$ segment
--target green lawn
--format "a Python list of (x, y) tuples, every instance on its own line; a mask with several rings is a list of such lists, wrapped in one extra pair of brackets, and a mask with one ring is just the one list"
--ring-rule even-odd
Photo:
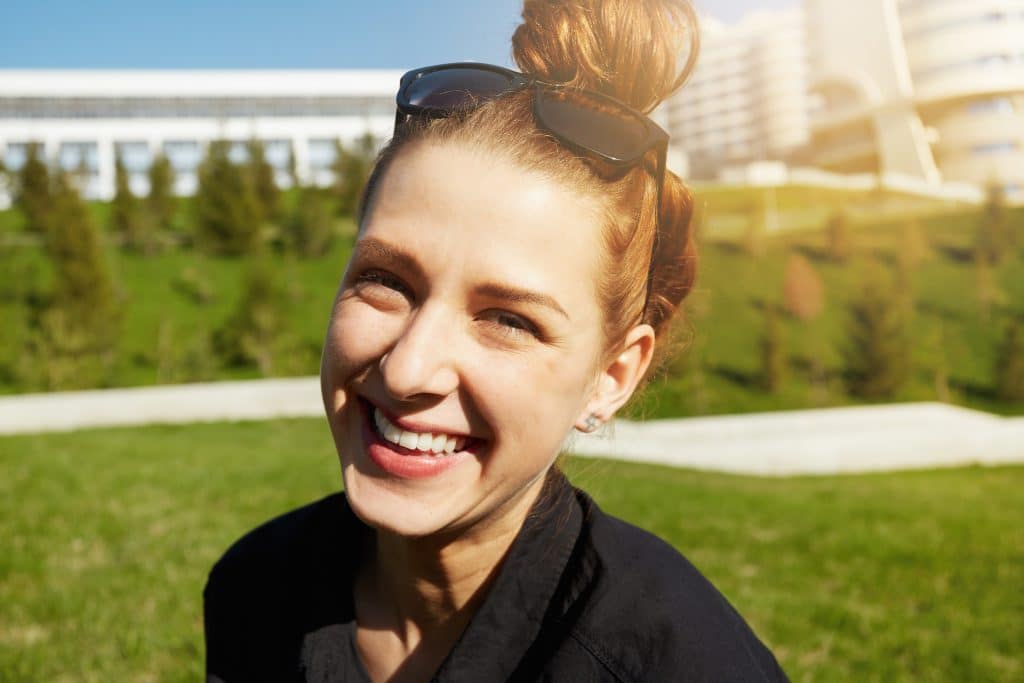
[[(566, 463), (573, 481), (589, 490), (606, 510), (660, 534), (680, 549), (728, 596), (775, 651), (793, 681), (1007, 681), (1024, 679), (1024, 498), (1024, 468), (967, 469), (841, 477), (761, 479), (574, 458)], [(200, 594), (208, 567), (232, 540), (260, 521), (339, 488), (340, 476), (327, 428), (321, 419), (87, 431), (72, 434), (0, 438), (0, 681), (200, 681), (203, 655)]]

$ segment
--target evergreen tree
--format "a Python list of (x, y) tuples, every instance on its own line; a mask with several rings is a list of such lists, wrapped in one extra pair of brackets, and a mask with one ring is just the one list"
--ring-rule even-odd
[(358, 140), (351, 150), (345, 147), (339, 141), (335, 142), (335, 160), (331, 167), (335, 178), (334, 190), (337, 200), (337, 207), (340, 215), (354, 216), (363, 189), (368, 179), (372, 167), (376, 142), (372, 135), (367, 134)]
[(259, 210), (262, 222), (275, 222), (280, 218), (281, 208), (280, 191), (276, 183), (274, 168), (266, 159), (265, 148), (261, 140), (255, 138), (250, 140), (247, 146), (248, 153), (247, 168), (254, 194), (259, 205)]
[(1008, 299), (1006, 292), (1000, 286), (992, 264), (982, 251), (975, 251), (974, 276), (975, 292), (983, 321), (988, 322), (994, 309), (1007, 303)]
[(30, 356), (34, 358), (42, 385), (48, 389), (93, 387), (103, 383), (116, 357), (116, 343), (120, 318), (111, 276), (104, 260), (97, 233), (84, 203), (67, 175), (59, 172), (54, 182), (51, 226), (46, 241), (46, 251), (54, 266), (54, 284), (50, 296), (35, 307), (31, 314), (33, 333), (30, 338)]
[(764, 310), (765, 314), (765, 327), (760, 341), (761, 371), (759, 379), (761, 388), (774, 394), (781, 386), (785, 372), (785, 355), (778, 313), (775, 305), (767, 305)]
[(1011, 319), (1005, 330), (1003, 339), (997, 351), (994, 373), (994, 383), (996, 396), (1004, 401), (1011, 402), (1024, 401), (1024, 333), (1021, 328), (1021, 321), (1016, 317)]
[(193, 201), (199, 242), (202, 247), (211, 252), (230, 255), (240, 255), (248, 252), (259, 242), (260, 210), (248, 174), (229, 159), (229, 144), (224, 141), (215, 141), (210, 143), (207, 154), (199, 169), (199, 188)]
[(121, 236), (126, 246), (136, 250), (151, 251), (153, 246), (146, 219), (138, 199), (133, 193), (130, 186), (130, 176), (119, 154), (115, 159), (115, 194), (110, 206), (110, 229), (115, 234)]
[(785, 269), (783, 291), (785, 307), (790, 314), (802, 320), (812, 320), (820, 315), (824, 307), (824, 285), (821, 277), (806, 258), (799, 254), (792, 254), (788, 260)]
[(849, 215), (844, 211), (838, 211), (831, 216), (828, 222), (826, 234), (828, 256), (837, 263), (846, 263), (853, 254), (853, 240)]
[(257, 257), (250, 266), (246, 274), (240, 301), (224, 325), (215, 331), (213, 339), (215, 351), (226, 364), (234, 366), (256, 366), (264, 376), (273, 374), (278, 356), (284, 344), (287, 304), (285, 292), (273, 267), (265, 257)]
[(43, 235), (47, 233), (49, 226), (50, 211), (52, 205), (50, 172), (46, 162), (42, 157), (41, 147), (36, 143), (30, 143), (27, 147), (27, 153), (25, 161), (18, 173), (15, 185), (15, 204), (22, 212), (26, 221), (26, 227), (30, 232)]
[(176, 211), (176, 203), (173, 191), (175, 181), (173, 169), (167, 157), (159, 153), (153, 160), (148, 171), (149, 187), (149, 193), (146, 200), (146, 209), (153, 224), (159, 231), (170, 231), (173, 227), (173, 223)]
[(322, 255), (329, 250), (335, 238), (332, 222), (332, 217), (322, 191), (316, 188), (306, 187), (299, 190), (289, 224), (285, 242), (288, 249), (304, 257), (314, 257)]
[(905, 382), (910, 367), (910, 348), (904, 310), (893, 290), (892, 284), (878, 265), (860, 279), (864, 284), (856, 298), (849, 303), (846, 342), (841, 351), (845, 361), (847, 389), (852, 395), (868, 399), (891, 397)]
[(747, 223), (743, 238), (743, 248), (750, 255), (756, 257), (762, 256), (766, 250), (767, 232), (767, 204), (759, 193), (756, 198), (749, 204), (747, 214)]
[(987, 198), (976, 231), (975, 248), (976, 258), (983, 259), (994, 265), (998, 265), (1011, 247), (1012, 237), (1004, 189), (999, 184), (991, 184), (987, 191)]

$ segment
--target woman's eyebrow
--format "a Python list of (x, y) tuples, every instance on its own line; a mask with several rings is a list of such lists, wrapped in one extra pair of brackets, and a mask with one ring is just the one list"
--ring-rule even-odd
[(496, 283), (485, 283), (476, 287), (474, 291), (479, 295), (514, 303), (541, 305), (552, 309), (567, 319), (569, 319), (568, 315), (555, 299), (549, 295), (530, 290), (512, 287), (504, 284)]
[(376, 238), (366, 238), (358, 242), (352, 259), (354, 263), (360, 263), (365, 260), (371, 260), (376, 264), (389, 267), (396, 267), (422, 279), (424, 275), (423, 269), (417, 260), (409, 253), (397, 246)]

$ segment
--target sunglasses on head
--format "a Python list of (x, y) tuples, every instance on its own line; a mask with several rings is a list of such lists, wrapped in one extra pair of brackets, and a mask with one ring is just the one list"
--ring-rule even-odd
[[(529, 88), (534, 89), (533, 110), (536, 123), (566, 147), (583, 154), (592, 156), (614, 167), (624, 168), (639, 165), (652, 149), (657, 155), (655, 174), (659, 212), (665, 173), (669, 134), (647, 116), (613, 97), (592, 91), (546, 82), (500, 66), (469, 62), (436, 65), (412, 70), (402, 76), (396, 100), (397, 106), (395, 132), (411, 117), (439, 118), (475, 108), (484, 102), (513, 91)], [(649, 294), (654, 270), (649, 268), (647, 288)], [(656, 229), (652, 258), (657, 244)]]

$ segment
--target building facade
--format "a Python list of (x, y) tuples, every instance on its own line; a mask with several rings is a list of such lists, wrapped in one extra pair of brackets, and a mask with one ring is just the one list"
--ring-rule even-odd
[(808, 66), (803, 10), (798, 6), (784, 11), (755, 12), (732, 26), (707, 17), (701, 24), (702, 45), (697, 65), (687, 85), (667, 103), (669, 126), (674, 140), (688, 155), (692, 177), (715, 178), (724, 167), (760, 160), (785, 160), (809, 139)]
[(1013, 200), (1024, 200), (1024, 0), (804, 0), (812, 68), (810, 95), (812, 135), (805, 159), (816, 166), (844, 173), (894, 173), (934, 182), (950, 181), (1002, 186)]
[(0, 159), (9, 170), (17, 170), (23, 164), (30, 144), (36, 143), (49, 161), (82, 174), (84, 195), (103, 200), (113, 196), (115, 158), (119, 155), (129, 172), (133, 190), (141, 194), (148, 192), (147, 170), (156, 154), (165, 154), (174, 169), (178, 194), (191, 194), (197, 186), (197, 168), (211, 140), (230, 140), (232, 156), (240, 161), (246, 154), (246, 142), (260, 139), (280, 185), (290, 185), (292, 164), (300, 182), (329, 182), (336, 141), (348, 146), (368, 133), (381, 142), (390, 137), (394, 125), (395, 97), (401, 71), (82, 71), (0, 70)]

